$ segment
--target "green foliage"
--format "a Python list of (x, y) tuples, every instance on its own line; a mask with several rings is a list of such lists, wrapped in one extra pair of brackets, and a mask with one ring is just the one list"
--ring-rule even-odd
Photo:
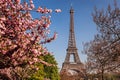
[(60, 79), (58, 71), (57, 63), (53, 55), (47, 54), (49, 55), (44, 56), (44, 61), (48, 62), (49, 63), (55, 65), (53, 66), (48, 66), (44, 65), (45, 78), (47, 78), (53, 80), (60, 80)]
[(33, 74), (32, 75), (29, 79), (30, 80), (44, 80), (44, 70), (43, 72), (44, 68), (42, 63), (41, 65), (40, 62), (38, 66), (39, 66), (39, 69)]
[[(44, 65), (40, 63), (37, 63), (32, 66), (36, 67), (35, 70), (32, 71), (34, 71), (30, 77), (29, 80), (44, 80), (44, 74), (45, 76), (44, 69)], [(38, 56), (40, 57), (38, 58), (43, 60), (43, 56)]]
[(44, 78), (46, 78), (52, 80), (60, 80), (59, 74), (58, 71), (57, 63), (53, 55), (47, 54), (49, 55), (46, 55), (42, 57), (39, 58), (42, 59), (46, 62), (50, 64), (53, 64), (53, 66), (44, 65), (40, 63), (35, 64), (34, 66), (38, 66), (39, 69), (37, 71), (33, 72), (31, 78), (30, 76), (29, 80), (44, 80)]

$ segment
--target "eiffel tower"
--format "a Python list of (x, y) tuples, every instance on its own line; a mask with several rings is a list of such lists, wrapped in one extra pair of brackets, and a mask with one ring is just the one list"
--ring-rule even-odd
[[(83, 63), (81, 62), (79, 57), (76, 45), (75, 35), (74, 30), (74, 10), (71, 6), (70, 13), (70, 25), (69, 36), (68, 47), (66, 51), (67, 51), (66, 57), (64, 63), (62, 64), (62, 68), (60, 72), (60, 76), (61, 75), (66, 72), (67, 75), (71, 75), (73, 77), (76, 75), (78, 75), (78, 73), (82, 74), (84, 67)], [(71, 56), (73, 56), (73, 60), (71, 63), (70, 59), (71, 61)], [(62, 79), (60, 80), (68, 80), (66, 79), (60, 78)], [(79, 79), (74, 79), (77, 80)]]

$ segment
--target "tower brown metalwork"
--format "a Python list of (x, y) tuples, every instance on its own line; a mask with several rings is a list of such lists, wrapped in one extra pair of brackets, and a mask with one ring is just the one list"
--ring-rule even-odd
[[(77, 49), (76, 44), (75, 36), (74, 29), (74, 10), (71, 6), (70, 13), (70, 25), (69, 36), (68, 47), (66, 51), (67, 51), (66, 57), (64, 62), (62, 66), (62, 68), (60, 72), (61, 76), (64, 72), (65, 73), (69, 75), (74, 76), (75, 75), (76, 77), (76, 73), (78, 76), (78, 74), (82, 74), (83, 76), (83, 72), (84, 66), (80, 60)], [(73, 62), (70, 61), (71, 57), (72, 54), (73, 58)], [(66, 80), (62, 78), (61, 80)]]

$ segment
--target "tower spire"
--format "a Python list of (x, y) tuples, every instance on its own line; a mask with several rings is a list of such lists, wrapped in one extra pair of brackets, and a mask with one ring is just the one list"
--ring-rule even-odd
[(70, 13), (70, 25), (69, 38), (68, 47), (76, 47), (75, 37), (74, 30), (74, 10), (71, 6)]
[(71, 6), (72, 9), (72, 2), (70, 6)]

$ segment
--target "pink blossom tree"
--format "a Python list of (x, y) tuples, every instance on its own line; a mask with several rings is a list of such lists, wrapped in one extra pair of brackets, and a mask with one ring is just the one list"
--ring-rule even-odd
[[(49, 53), (46, 48), (45, 48), (40, 44), (44, 44), (50, 42), (56, 38), (56, 32), (52, 38), (48, 38), (47, 36), (49, 32), (49, 27), (51, 23), (49, 13), (50, 13), (53, 11), (50, 9), (40, 7), (36, 8), (35, 7), (32, 0), (29, 0), (30, 5), (26, 2), (21, 3), (20, 0), (0, 0), (0, 73), (5, 72), (6, 72), (7, 75), (7, 70), (12, 68), (13, 69), (17, 67), (22, 67), (25, 65), (31, 65), (37, 62), (40, 62), (44, 64), (49, 65), (49, 64), (38, 58), (38, 57), (42, 55), (49, 54)], [(34, 19), (31, 14), (31, 11), (34, 11), (39, 14), (42, 14), (42, 16), (40, 16), (40, 19)], [(55, 12), (60, 12), (62, 11), (58, 9), (58, 11), (56, 8)]]

